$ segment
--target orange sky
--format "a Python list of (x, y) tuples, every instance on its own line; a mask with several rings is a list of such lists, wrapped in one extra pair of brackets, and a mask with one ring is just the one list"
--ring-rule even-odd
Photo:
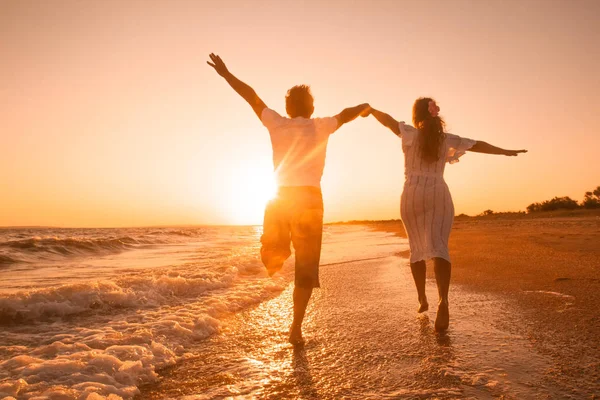
[[(221, 55), (232, 72), (255, 88), (267, 105), (284, 114), (284, 92), (294, 84), (310, 83), (316, 99), (316, 116), (328, 116), (365, 101), (401, 120), (409, 121), (414, 98), (425, 95), (435, 97), (451, 132), (509, 148), (529, 148), (529, 154), (515, 158), (468, 154), (445, 171), (458, 213), (476, 214), (484, 210), (524, 210), (529, 203), (567, 194), (580, 201), (585, 191), (600, 185), (598, 112), (600, 108), (600, 2), (596, 1), (350, 1), (28, 1), (8, 0), (0, 3), (0, 144), (0, 225), (115, 226), (179, 224), (236, 224), (259, 223), (272, 168), (269, 135), (246, 103), (204, 62), (211, 51)], [(403, 178), (403, 162), (400, 141), (371, 117), (344, 126), (331, 137), (323, 182), (326, 221), (399, 218), (399, 199)]]

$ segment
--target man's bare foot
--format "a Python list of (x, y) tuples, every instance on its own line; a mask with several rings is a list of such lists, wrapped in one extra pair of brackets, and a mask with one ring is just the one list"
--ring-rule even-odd
[(440, 301), (435, 322), (435, 330), (439, 332), (447, 330), (449, 326), (449, 308), (448, 303), (444, 301)]
[(422, 312), (428, 311), (429, 307), (428, 303), (427, 298), (422, 298), (424, 299), (419, 299), (419, 301), (420, 305), (418, 309), (418, 313), (424, 313)]
[(286, 259), (280, 260), (282, 259), (274, 259), (276, 260), (270, 262), (266, 264), (265, 265), (266, 268), (269, 276), (271, 277), (276, 273), (282, 269), (283, 263)]
[(300, 345), (304, 343), (304, 339), (302, 335), (301, 328), (300, 326), (292, 325), (291, 329), (290, 330), (289, 342), (293, 345)]

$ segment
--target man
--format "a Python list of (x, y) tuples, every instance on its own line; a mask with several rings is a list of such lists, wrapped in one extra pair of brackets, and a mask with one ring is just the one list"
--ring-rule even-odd
[(295, 284), (293, 296), (294, 306), (294, 315), (289, 341), (293, 344), (303, 344), (301, 327), (307, 305), (312, 294), (313, 288), (320, 287), (318, 273), (321, 247), (323, 218), (323, 205), (320, 183), (325, 163), (326, 151), (329, 135), (337, 130), (342, 125), (355, 119), (358, 115), (367, 116), (370, 110), (369, 104), (364, 104), (345, 109), (334, 117), (324, 118), (311, 118), (314, 110), (312, 95), (308, 86), (304, 85), (295, 86), (288, 90), (286, 98), (286, 110), (289, 118), (283, 117), (267, 107), (252, 88), (231, 74), (219, 56), (210, 53), (211, 62), (206, 62), (222, 76), (236, 92), (248, 102), (270, 134), (273, 151), (273, 159), (278, 189), (277, 196), (267, 205), (264, 217), (263, 234), (261, 238), (261, 258), (270, 276), (282, 268), (284, 261), (291, 255), (290, 240), (296, 252), (295, 269)]

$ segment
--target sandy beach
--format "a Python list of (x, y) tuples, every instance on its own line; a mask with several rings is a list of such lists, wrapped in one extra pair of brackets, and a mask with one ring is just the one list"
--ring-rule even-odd
[[(254, 227), (218, 228), (87, 230), (43, 230), (32, 232), (41, 239), (9, 239), (12, 259), (39, 260), (35, 263), (10, 263), (3, 268), (2, 322), (0, 354), (0, 397), (100, 398), (104, 396), (145, 399), (292, 398), (420, 398), (591, 399), (600, 392), (597, 305), (598, 297), (599, 215), (591, 213), (537, 217), (519, 214), (457, 219), (450, 243), (454, 265), (451, 292), (451, 326), (446, 335), (434, 333), (436, 286), (431, 272), (426, 285), (432, 309), (418, 316), (416, 294), (407, 258), (408, 244), (399, 221), (326, 225), (321, 260), (321, 289), (314, 292), (305, 326), (306, 347), (297, 350), (287, 343), (287, 332), (291, 319), (294, 258), (290, 258), (281, 272), (269, 279), (257, 256), (260, 231)], [(7, 238), (30, 233), (6, 230)]]
[[(162, 371), (160, 382), (141, 388), (139, 399), (182, 399), (189, 400), (230, 398), (313, 399), (445, 398), (551, 398), (568, 396), (570, 392), (548, 380), (543, 372), (551, 361), (531, 348), (527, 339), (505, 328), (518, 325), (518, 317), (501, 296), (474, 293), (457, 288), (454, 294), (454, 314), (456, 320), (448, 334), (438, 336), (433, 329), (434, 311), (417, 316), (409, 268), (403, 259), (391, 256), (376, 260), (354, 262), (325, 266), (322, 271), (322, 285), (311, 304), (305, 327), (306, 346), (296, 349), (288, 344), (286, 328), (291, 318), (291, 285), (282, 295), (228, 321), (221, 333), (201, 344), (198, 357), (172, 369)], [(428, 282), (428, 295), (435, 296), (435, 284)]]
[[(600, 390), (598, 355), (598, 311), (590, 306), (598, 297), (598, 282), (593, 276), (598, 267), (598, 244), (600, 222), (595, 214), (583, 217), (499, 219), (470, 218), (457, 220), (451, 241), (451, 253), (454, 257), (453, 284), (451, 290), (451, 327), (447, 334), (434, 333), (435, 307), (420, 317), (416, 312), (416, 297), (407, 261), (401, 253), (373, 260), (336, 263), (322, 266), (322, 286), (311, 303), (305, 329), (306, 346), (295, 349), (286, 343), (287, 327), (291, 318), (291, 285), (279, 296), (243, 313), (231, 317), (221, 332), (201, 344), (195, 352), (202, 355), (163, 372), (158, 383), (142, 387), (140, 399), (180, 398), (184, 399), (235, 398), (505, 398), (595, 398)], [(372, 224), (371, 228), (395, 233), (403, 242), (401, 225), (397, 221)], [(434, 279), (428, 279), (427, 290), (432, 304), (437, 297)]]
[[(552, 358), (554, 364), (548, 372), (553, 378), (567, 386), (572, 385), (583, 389), (587, 395), (600, 393), (600, 312), (597, 306), (600, 302), (600, 211), (577, 211), (573, 212), (543, 213), (536, 215), (513, 214), (482, 217), (460, 217), (456, 219), (450, 239), (450, 250), (453, 260), (452, 283), (479, 292), (497, 293), (514, 300), (519, 312), (525, 317), (516, 328), (518, 332), (526, 336), (535, 348)], [(373, 224), (375, 229), (393, 232), (402, 237), (406, 237), (400, 220)], [(428, 278), (433, 279), (433, 271), (429, 269)]]

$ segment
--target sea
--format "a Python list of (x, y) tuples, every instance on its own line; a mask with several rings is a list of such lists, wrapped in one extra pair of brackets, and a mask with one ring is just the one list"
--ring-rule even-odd
[[(282, 271), (269, 278), (259, 258), (261, 226), (211, 227), (181, 227), (94, 229), (38, 228), (0, 228), (0, 399), (130, 399), (140, 395), (140, 387), (158, 381), (161, 371), (202, 356), (199, 344), (221, 331), (234, 316), (280, 295), (293, 281), (293, 257), (287, 261)], [(407, 248), (405, 240), (358, 225), (327, 225), (324, 229), (321, 265), (376, 259)]]

